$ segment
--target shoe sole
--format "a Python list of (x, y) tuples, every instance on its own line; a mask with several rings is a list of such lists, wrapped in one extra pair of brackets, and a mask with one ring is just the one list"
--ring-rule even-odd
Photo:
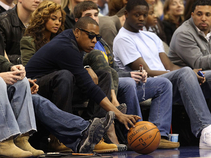
[(105, 149), (97, 150), (93, 150), (94, 152), (99, 153), (104, 153), (117, 152), (119, 150), (116, 148), (112, 148), (114, 149)]
[[(80, 153), (86, 153), (93, 152), (94, 146), (98, 143), (99, 143), (101, 139), (105, 133), (108, 129), (111, 124), (112, 124), (115, 117), (115, 116), (114, 112), (110, 111), (106, 114), (106, 117), (104, 118), (98, 119), (100, 118), (95, 118), (89, 128), (88, 132), (87, 137), (84, 142), (82, 146), (80, 147), (79, 152)], [(105, 126), (103, 125), (106, 124)], [(94, 130), (91, 130), (92, 129)]]
[(127, 146), (125, 144), (124, 146), (120, 144), (117, 144), (118, 150), (119, 151), (127, 151)]

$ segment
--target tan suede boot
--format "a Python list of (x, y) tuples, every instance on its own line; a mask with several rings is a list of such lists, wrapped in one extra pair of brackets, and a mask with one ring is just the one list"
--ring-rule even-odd
[(32, 156), (32, 153), (28, 151), (25, 151), (17, 147), (14, 143), (13, 138), (9, 138), (11, 139), (8, 139), (4, 141), (0, 142), (0, 155), (1, 155), (9, 157), (28, 157)]
[(72, 153), (73, 151), (73, 150), (67, 147), (54, 136), (55, 135), (50, 134), (49, 136), (50, 140), (48, 147), (49, 152), (50, 151), (59, 152), (68, 152)]
[(28, 141), (29, 137), (29, 136), (28, 132), (27, 134), (24, 134), (17, 137), (14, 141), (15, 145), (23, 150), (28, 151), (30, 151), (31, 152), (33, 156), (38, 156), (42, 154), (43, 154), (45, 153), (41, 150), (37, 150), (32, 147)]
[(93, 151), (97, 153), (102, 153), (113, 152), (118, 151), (118, 148), (116, 144), (108, 144), (104, 142), (104, 139), (100, 139), (102, 140), (97, 144), (95, 146)]

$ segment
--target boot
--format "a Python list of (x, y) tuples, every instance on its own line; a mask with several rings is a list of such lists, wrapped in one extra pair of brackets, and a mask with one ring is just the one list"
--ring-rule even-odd
[(25, 151), (19, 148), (15, 145), (12, 136), (11, 138), (4, 141), (0, 142), (0, 155), (1, 155), (9, 157), (28, 157), (32, 156), (32, 153), (28, 151)]
[(104, 139), (100, 139), (102, 140), (97, 144), (95, 146), (93, 151), (97, 153), (102, 153), (113, 152), (118, 151), (118, 146), (115, 144), (108, 144), (104, 142)]
[(53, 134), (49, 135), (50, 139), (49, 146), (48, 144), (48, 149), (49, 151), (60, 152), (71, 152), (72, 154), (73, 150), (67, 147), (62, 143), (53, 135), (51, 135)]
[(27, 133), (22, 135), (21, 135), (17, 137), (14, 141), (15, 145), (23, 150), (28, 151), (30, 151), (31, 152), (33, 156), (38, 156), (43, 154), (45, 153), (41, 150), (37, 150), (32, 147), (28, 141), (29, 137), (29, 134)]

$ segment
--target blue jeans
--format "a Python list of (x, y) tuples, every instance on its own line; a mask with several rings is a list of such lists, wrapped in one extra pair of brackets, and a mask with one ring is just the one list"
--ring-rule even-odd
[(201, 88), (200, 86), (196, 75), (191, 68), (187, 67), (185, 67), (178, 70), (173, 71), (159, 76), (158, 78), (163, 77), (167, 78), (172, 82), (173, 86), (173, 102), (177, 102), (181, 101), (183, 103), (190, 120), (192, 132), (197, 138), (200, 134), (201, 130), (211, 124), (211, 115), (206, 102), (205, 97), (210, 98), (211, 88), (211, 71), (204, 71), (206, 72), (205, 76), (207, 79), (206, 83), (202, 84)]
[(75, 152), (77, 152), (77, 148), (79, 143), (80, 143), (82, 136), (82, 132), (87, 129), (89, 125), (89, 121), (86, 121), (80, 117), (67, 112), (61, 110), (49, 100), (37, 94), (31, 96), (33, 101), (36, 118), (41, 121), (50, 132), (55, 136), (64, 144)]
[(155, 124), (158, 128), (159, 129), (162, 136), (168, 136), (170, 129), (171, 124), (172, 108), (172, 86), (171, 82), (167, 79), (163, 78), (148, 78), (147, 82), (145, 84), (145, 97), (143, 98), (144, 92), (142, 86), (142, 82), (141, 82), (137, 84), (136, 83), (132, 78), (128, 77), (120, 77), (119, 79), (118, 100), (121, 102), (125, 102), (127, 105), (127, 114), (133, 114), (138, 115), (142, 118), (139, 101), (140, 102), (145, 100), (142, 99), (146, 99), (152, 98), (152, 102), (150, 108), (150, 112), (148, 120), (149, 121)]
[(3, 79), (0, 76), (0, 132), (0, 141), (6, 140), (12, 136), (15, 136), (19, 134), (23, 134), (28, 132), (32, 133), (36, 131), (36, 125), (33, 106), (31, 96), (31, 92), (28, 80), (25, 78), (21, 81), (19, 81), (16, 83), (12, 85), (7, 86)]

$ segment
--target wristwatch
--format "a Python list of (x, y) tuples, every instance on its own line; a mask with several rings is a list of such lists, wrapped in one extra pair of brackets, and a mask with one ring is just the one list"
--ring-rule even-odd
[(91, 66), (87, 65), (85, 65), (84, 68), (91, 68)]

